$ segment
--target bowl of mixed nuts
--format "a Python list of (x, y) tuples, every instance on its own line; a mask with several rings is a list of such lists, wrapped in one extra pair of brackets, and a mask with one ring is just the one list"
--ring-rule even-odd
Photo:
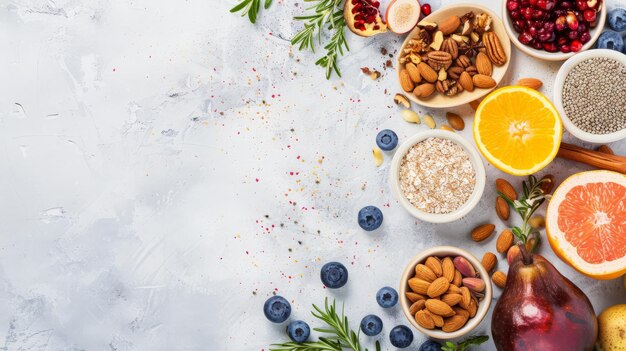
[(492, 286), (487, 272), (480, 262), (475, 257), (465, 250), (448, 246), (441, 246), (429, 249), (412, 258), (403, 274), (400, 285), (400, 303), (403, 311), (409, 322), (419, 331), (432, 338), (443, 340), (459, 338), (469, 333), (480, 324), (488, 312), (492, 298)]
[(465, 104), (480, 98), (490, 92), (498, 84), (505, 74), (510, 61), (511, 45), (502, 21), (490, 10), (481, 6), (470, 4), (457, 4), (445, 7), (424, 18), (409, 34), (401, 47), (396, 66), (401, 87), (408, 98), (423, 106), (438, 108), (446, 108)]
[(466, 215), (478, 204), (484, 190), (486, 177), (483, 162), (476, 149), (460, 135), (446, 130), (428, 130), (414, 135), (406, 139), (398, 148), (392, 160), (390, 170), (390, 187), (400, 204), (413, 216), (423, 221), (433, 223), (446, 223), (454, 221)]

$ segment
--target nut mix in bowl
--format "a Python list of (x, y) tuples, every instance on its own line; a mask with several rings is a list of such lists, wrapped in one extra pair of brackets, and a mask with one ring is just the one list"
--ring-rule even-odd
[(480, 98), (496, 86), (508, 67), (510, 52), (510, 44), (502, 23), (494, 14), (487, 9), (474, 5), (453, 5), (442, 9), (423, 19), (408, 36), (403, 45), (398, 60), (398, 76), (401, 87), (410, 99), (423, 106), (436, 107), (448, 107), (460, 105)]
[(437, 339), (453, 339), (468, 333), (479, 324), (486, 314), (489, 308), (492, 290), (489, 279), (484, 280), (488, 275), (478, 260), (466, 251), (452, 247), (436, 247), (425, 251), (415, 257), (407, 267), (403, 275), (400, 288), (402, 309), (409, 322), (424, 334)]

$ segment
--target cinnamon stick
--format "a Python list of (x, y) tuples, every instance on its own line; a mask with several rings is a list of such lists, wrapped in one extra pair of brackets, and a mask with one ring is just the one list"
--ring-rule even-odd
[(557, 156), (566, 159), (587, 164), (596, 168), (614, 171), (626, 174), (626, 157), (591, 150), (567, 143), (561, 143)]

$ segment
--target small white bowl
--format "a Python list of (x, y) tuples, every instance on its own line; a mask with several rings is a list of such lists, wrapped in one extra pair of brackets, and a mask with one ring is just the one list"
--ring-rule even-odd
[[(391, 163), (390, 174), (390, 184), (392, 191), (402, 206), (411, 214), (415, 217), (423, 221), (433, 223), (446, 223), (454, 221), (462, 217), (472, 210), (478, 203), (483, 193), (486, 180), (485, 170), (480, 156), (475, 148), (467, 141), (459, 135), (453, 132), (442, 130), (430, 130), (418, 133), (410, 137), (400, 145), (395, 153)], [(455, 211), (445, 214), (435, 214), (419, 210), (408, 201), (400, 187), (399, 174), (401, 160), (410, 148), (416, 144), (428, 138), (438, 138), (451, 140), (462, 147), (468, 155), (471, 161), (476, 174), (476, 181), (474, 189), (468, 200)]]
[(607, 134), (595, 134), (584, 131), (576, 126), (572, 122), (567, 116), (563, 106), (562, 96), (565, 80), (570, 71), (580, 63), (591, 58), (608, 58), (616, 60), (626, 66), (626, 55), (613, 50), (601, 49), (593, 49), (574, 56), (567, 60), (560, 68), (555, 79), (554, 88), (554, 93), (553, 102), (561, 117), (563, 124), (568, 131), (577, 138), (587, 142), (600, 144), (614, 142), (626, 138), (626, 128), (619, 131)]
[(577, 52), (563, 53), (559, 51), (553, 53), (542, 50), (533, 49), (535, 48), (523, 44), (518, 40), (519, 33), (517, 33), (513, 27), (513, 22), (508, 13), (506, 5), (507, 1), (506, 0), (502, 0), (502, 20), (506, 31), (511, 41), (518, 49), (532, 57), (547, 61), (563, 61), (592, 47), (600, 35), (605, 23), (607, 11), (607, 7), (605, 3), (603, 3), (600, 11), (597, 15), (597, 26), (589, 30), (591, 38), (588, 42), (584, 44), (580, 51)]
[[(488, 313), (492, 299), (492, 285), (488, 273), (477, 258), (465, 250), (449, 246), (441, 246), (428, 249), (413, 257), (407, 266), (402, 276), (400, 284), (399, 293), (400, 305), (407, 319), (417, 330), (431, 338), (442, 340), (447, 340), (459, 338), (468, 334), (479, 325)], [(415, 275), (415, 266), (420, 263), (424, 262), (429, 256), (461, 256), (465, 258), (472, 264), (479, 275), (485, 282), (484, 298), (479, 303), (477, 311), (475, 316), (468, 320), (467, 324), (457, 331), (451, 332), (446, 332), (436, 329), (431, 330), (423, 328), (416, 322), (414, 317), (409, 311), (411, 303), (407, 298), (405, 293), (411, 289), (408, 286), (408, 280)]]
[[(483, 6), (471, 3), (461, 3), (448, 5), (434, 12), (422, 20), (436, 23), (447, 19), (453, 15), (462, 16), (468, 12), (481, 13), (485, 13), (492, 17), (492, 24), (493, 30), (499, 38), (507, 58), (506, 63), (500, 66), (493, 65), (493, 72), (492, 77), (498, 85), (503, 78), (509, 66), (511, 59), (511, 45), (503, 23), (495, 13)], [(464, 91), (451, 97), (440, 94), (436, 92), (427, 98), (418, 98), (413, 94), (400, 89), (409, 99), (421, 106), (435, 108), (447, 108), (462, 105), (481, 98), (496, 88), (496, 85), (492, 88), (486, 89), (476, 89), (472, 92)], [(399, 51), (402, 52), (419, 29), (416, 27), (405, 39)], [(396, 70), (398, 82), (400, 82), (400, 72), (404, 66), (400, 61), (401, 55), (398, 55), (396, 61)]]

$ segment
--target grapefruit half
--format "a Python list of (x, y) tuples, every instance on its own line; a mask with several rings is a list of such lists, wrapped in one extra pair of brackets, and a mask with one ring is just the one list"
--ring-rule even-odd
[(575, 174), (566, 179), (553, 194), (546, 213), (546, 230), (550, 245), (556, 254), (564, 261), (583, 274), (596, 279), (613, 279), (626, 273), (626, 175), (609, 171), (589, 171)]

